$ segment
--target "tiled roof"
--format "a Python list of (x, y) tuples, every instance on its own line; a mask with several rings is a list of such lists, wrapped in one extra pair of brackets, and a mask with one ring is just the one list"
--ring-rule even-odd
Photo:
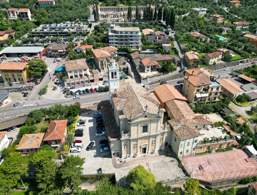
[(239, 74), (241, 75), (238, 75), (238, 77), (246, 81), (251, 82), (255, 82), (255, 79), (254, 79), (243, 74)]
[(188, 60), (192, 61), (197, 60), (199, 60), (198, 53), (193, 51), (190, 51), (185, 53), (185, 57), (189, 59)]
[(190, 120), (194, 117), (194, 113), (187, 103), (185, 101), (175, 100), (171, 100), (167, 102), (166, 103), (166, 110), (173, 116), (169, 116), (172, 117), (175, 121), (179, 121), (186, 120), (184, 119)]
[(107, 58), (111, 57), (113, 55), (117, 52), (117, 48), (110, 46), (108, 47), (106, 47), (94, 49), (92, 50), (93, 52), (94, 57), (98, 59)]
[(146, 67), (153, 66), (158, 66), (159, 68), (160, 64), (158, 62), (150, 58), (146, 57), (147, 58), (143, 58), (141, 61), (142, 65)]
[(42, 142), (44, 135), (44, 133), (36, 133), (32, 134), (24, 134), (21, 139), (19, 143), (16, 148), (18, 149), (16, 150), (32, 149), (36, 149), (40, 148), (40, 146)]
[(6, 134), (7, 136), (7, 132), (5, 131), (0, 131), (0, 142), (5, 136)]
[(230, 79), (221, 79), (219, 82), (223, 88), (229, 92), (230, 93), (234, 95), (236, 95), (244, 91), (240, 88), (240, 86)]
[(0, 63), (0, 71), (3, 70), (1, 71), (6, 70), (15, 70), (13, 71), (17, 70), (21, 70), (20, 71), (25, 69), (27, 65), (27, 63), (21, 62), (2, 62), (4, 63)]
[(200, 135), (198, 131), (194, 128), (187, 126), (183, 124), (175, 123), (171, 124), (173, 123), (170, 121), (169, 122), (170, 124), (173, 128), (174, 134), (175, 132), (176, 138), (177, 138), (181, 140), (185, 140), (194, 138), (199, 136)]
[(186, 70), (185, 79), (187, 79), (192, 85), (196, 86), (207, 85), (211, 83), (210, 78), (211, 74), (205, 69), (201, 68), (194, 68)]
[(220, 58), (218, 57), (222, 56), (222, 52), (218, 51), (214, 51), (216, 52), (209, 53), (207, 54), (208, 58), (212, 59), (215, 58)]
[(204, 182), (213, 183), (232, 180), (236, 179), (240, 179), (257, 175), (257, 161), (253, 158), (249, 158), (247, 154), (243, 150), (235, 149), (234, 150), (203, 155), (197, 156), (193, 156), (183, 157), (182, 164), (187, 172), (192, 178), (197, 179)]
[(84, 50), (87, 49), (93, 49), (93, 45), (83, 44), (85, 45), (80, 45), (75, 48), (79, 48)]
[(62, 140), (65, 136), (65, 130), (67, 127), (67, 120), (54, 120), (50, 122), (48, 129), (44, 137), (44, 141), (58, 140)]
[(76, 60), (72, 60), (65, 62), (65, 67), (66, 71), (72, 71), (77, 70), (88, 69), (88, 66), (86, 62), (86, 59), (78, 59)]
[(56, 51), (61, 50), (65, 51), (67, 49), (67, 45), (66, 44), (54, 43), (53, 44), (49, 44), (47, 47), (47, 49), (51, 50), (55, 50)]
[(154, 30), (152, 29), (143, 29), (142, 32), (144, 36), (146, 36), (154, 32)]
[(178, 100), (187, 101), (187, 99), (173, 86), (169, 84), (165, 84), (161, 85), (155, 88), (154, 93), (160, 102), (163, 104), (170, 100), (176, 100), (174, 99)]
[(135, 83), (129, 82), (124, 81), (124, 83), (120, 85), (120, 87), (116, 93), (112, 98), (114, 105), (118, 111), (123, 113), (128, 119), (132, 120), (137, 117), (145, 113), (156, 114), (158, 113), (159, 107), (159, 102), (155, 96), (151, 93), (147, 92), (144, 88)]

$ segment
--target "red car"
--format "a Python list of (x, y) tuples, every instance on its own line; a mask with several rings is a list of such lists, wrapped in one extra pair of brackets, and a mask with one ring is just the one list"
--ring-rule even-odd
[(82, 140), (75, 140), (74, 143), (82, 143)]

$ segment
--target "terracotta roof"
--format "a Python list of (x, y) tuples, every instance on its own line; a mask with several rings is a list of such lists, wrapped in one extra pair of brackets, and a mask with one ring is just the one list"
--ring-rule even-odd
[(0, 36), (2, 36), (6, 34), (11, 35), (9, 34), (14, 34), (16, 32), (13, 30), (7, 30), (3, 31), (0, 31)]
[(67, 120), (54, 120), (50, 122), (48, 129), (44, 137), (44, 141), (58, 140), (62, 140), (65, 136), (65, 130), (67, 127)]
[(7, 132), (5, 131), (0, 131), (0, 142), (5, 136), (6, 134), (7, 136)]
[(142, 32), (144, 36), (146, 36), (154, 32), (154, 30), (152, 29), (143, 29)]
[(208, 58), (212, 59), (221, 57), (222, 56), (222, 52), (220, 51), (214, 51), (216, 52), (209, 53), (207, 54)]
[(83, 69), (88, 69), (88, 66), (86, 62), (86, 59), (78, 59), (76, 60), (72, 60), (65, 62), (65, 67), (66, 71), (83, 70), (81, 69), (85, 70)]
[(243, 74), (239, 74), (241, 75), (238, 75), (238, 77), (246, 81), (251, 82), (255, 82), (255, 79), (247, 76)]
[(169, 116), (172, 118), (176, 121), (181, 121), (186, 119), (190, 120), (194, 117), (194, 113), (187, 103), (185, 101), (175, 100), (171, 100), (165, 103), (166, 110), (173, 116)]
[(111, 57), (113, 55), (117, 52), (117, 48), (110, 46), (108, 47), (93, 49), (92, 51), (95, 58), (99, 59)]
[(210, 78), (211, 75), (209, 71), (208, 73), (208, 70), (201, 68), (191, 68), (193, 69), (188, 69), (186, 70), (185, 79), (187, 79), (192, 85), (196, 86), (207, 85), (211, 83)]
[(154, 89), (154, 93), (160, 102), (163, 104), (170, 100), (178, 100), (187, 101), (187, 99), (173, 86), (169, 84), (164, 84), (159, 86)]
[(21, 139), (19, 143), (16, 148), (18, 149), (16, 150), (32, 149), (36, 149), (40, 148), (40, 146), (42, 142), (44, 135), (44, 133), (36, 133), (32, 134), (24, 134)]
[(232, 23), (235, 24), (237, 26), (248, 26), (249, 24), (249, 22), (245, 21), (239, 21)]
[(182, 158), (182, 164), (189, 175), (193, 178), (202, 181), (210, 183), (216, 183), (229, 180), (240, 179), (257, 175), (257, 161), (253, 158), (249, 158), (247, 154), (243, 150), (235, 149), (234, 150), (203, 155), (197, 156), (188, 156)]
[(190, 33), (192, 37), (197, 37), (195, 38), (204, 37), (204, 35), (196, 31), (194, 31)]
[(185, 55), (186, 58), (191, 61), (198, 60), (199, 60), (199, 54), (198, 53), (193, 51), (188, 51), (190, 52), (186, 52)]
[(250, 39), (254, 41), (257, 41), (257, 35), (251, 34), (245, 34), (244, 37)]
[(117, 92), (113, 95), (112, 100), (117, 111), (120, 112), (125, 115), (128, 119), (132, 120), (137, 117), (145, 113), (148, 113), (156, 115), (158, 112), (159, 108), (159, 104), (160, 104), (158, 100), (154, 95), (154, 94), (147, 92), (144, 88), (137, 84), (130, 81), (131, 82), (124, 81), (124, 82), (120, 84), (120, 87)]
[(221, 79), (219, 82), (222, 87), (230, 93), (234, 95), (236, 95), (244, 91), (240, 88), (240, 86), (230, 79)]
[(146, 67), (155, 66), (161, 67), (160, 66), (160, 64), (156, 61), (150, 58), (146, 57), (147, 58), (143, 58), (141, 61), (142, 65)]
[(170, 120), (169, 123), (172, 126), (173, 130), (174, 134), (175, 132), (176, 138), (177, 138), (181, 140), (185, 140), (197, 137), (200, 135), (198, 131), (196, 129), (185, 125), (172, 123)]
[(0, 63), (0, 71), (3, 70), (1, 71), (6, 70), (12, 70), (16, 71), (14, 70), (19, 70), (21, 71), (25, 69), (27, 65), (27, 63), (21, 62), (2, 62), (4, 63)]
[(79, 48), (84, 50), (89, 49), (93, 49), (93, 45), (83, 44), (85, 45), (80, 45), (75, 48)]

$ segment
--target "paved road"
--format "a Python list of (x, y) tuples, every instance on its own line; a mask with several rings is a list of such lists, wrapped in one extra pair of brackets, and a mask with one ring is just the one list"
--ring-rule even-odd
[(101, 101), (106, 100), (110, 97), (108, 92), (105, 93), (98, 93), (90, 94), (85, 96), (81, 96), (80, 99), (74, 99), (70, 98), (65, 100), (64, 99), (58, 100), (35, 100), (27, 102), (16, 107), (9, 107), (1, 108), (0, 110), (0, 114), (1, 116), (0, 121), (1, 121), (18, 116), (27, 114), (33, 110), (37, 109), (44, 108), (57, 104), (68, 105), (73, 104), (77, 102), (84, 105), (91, 105), (95, 103), (97, 103)]

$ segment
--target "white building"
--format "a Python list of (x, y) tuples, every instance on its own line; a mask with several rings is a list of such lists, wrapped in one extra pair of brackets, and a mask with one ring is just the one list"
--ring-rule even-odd
[(12, 20), (17, 20), (18, 18), (22, 20), (29, 20), (33, 19), (31, 17), (31, 13), (30, 9), (26, 8), (10, 8), (7, 10), (8, 16), (8, 18)]
[(9, 146), (10, 142), (7, 136), (7, 132), (3, 131), (5, 132), (0, 132), (0, 156), (1, 158), (1, 154), (3, 150)]
[(131, 48), (136, 49), (140, 49), (141, 47), (141, 33), (139, 28), (137, 27), (123, 27), (112, 25), (111, 25), (109, 29), (108, 35), (109, 41), (109, 45), (117, 47)]

